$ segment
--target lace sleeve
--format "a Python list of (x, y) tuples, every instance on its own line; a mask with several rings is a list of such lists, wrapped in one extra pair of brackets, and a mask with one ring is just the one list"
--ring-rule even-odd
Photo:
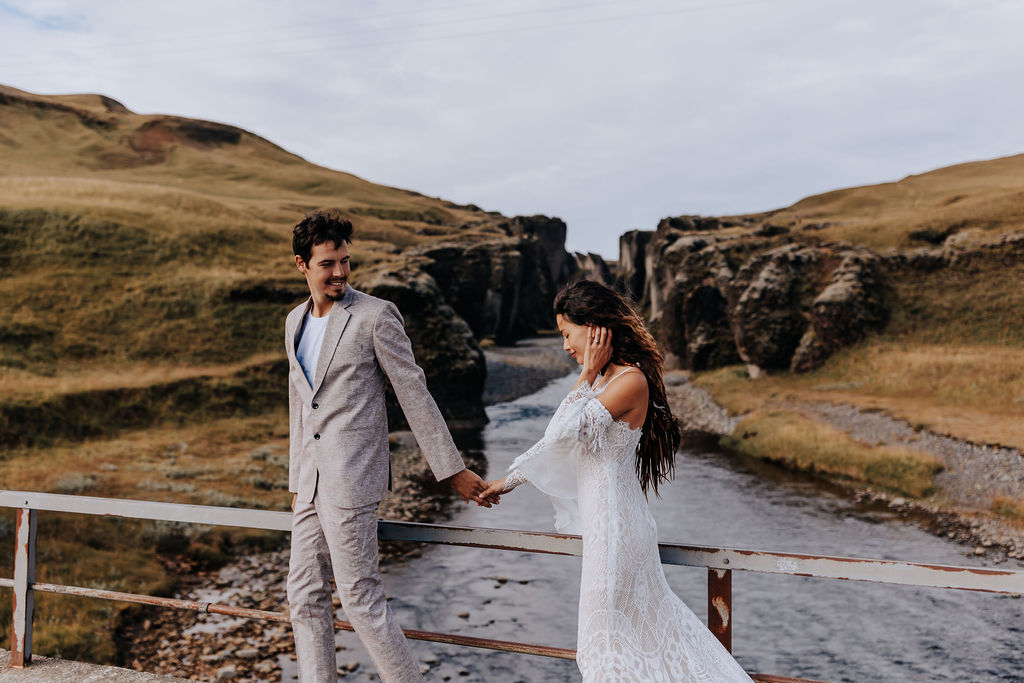
[(503, 487), (501, 493), (506, 493), (511, 491), (520, 485), (528, 482), (528, 480), (521, 470), (515, 469), (505, 478), (505, 482)]
[(606, 409), (596, 400), (594, 392), (588, 383), (584, 383), (565, 397), (549, 423), (543, 438), (511, 464), (506, 485), (520, 477), (550, 498), (555, 510), (555, 528), (564, 533), (581, 533), (582, 525), (578, 506), (577, 459), (581, 452), (600, 447), (611, 418)]
[(551, 441), (545, 437), (515, 460), (509, 468), (509, 474), (506, 480), (506, 486), (520, 478), (525, 482), (527, 481), (551, 500), (555, 511), (555, 529), (563, 533), (581, 533), (581, 523), (577, 500), (577, 478), (575, 448), (572, 443)]
[(589, 383), (584, 383), (565, 398), (553, 417), (545, 433), (545, 438), (553, 442), (568, 444), (582, 443), (589, 452), (595, 452), (607, 446), (604, 442), (608, 427), (612, 421), (612, 417), (605, 406), (598, 400)]

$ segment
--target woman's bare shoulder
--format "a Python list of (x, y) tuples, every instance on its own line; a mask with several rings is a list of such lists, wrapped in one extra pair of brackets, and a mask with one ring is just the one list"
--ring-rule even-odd
[(648, 396), (648, 386), (646, 376), (638, 369), (628, 369), (614, 379), (601, 394), (599, 398), (601, 402), (609, 411), (613, 418), (617, 419), (640, 404), (646, 403)]

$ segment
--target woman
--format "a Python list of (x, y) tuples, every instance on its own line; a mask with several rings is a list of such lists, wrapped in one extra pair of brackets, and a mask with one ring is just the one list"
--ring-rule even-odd
[(551, 497), (556, 509), (556, 526), (561, 532), (582, 534), (584, 547), (579, 613), (577, 662), (585, 681), (712, 681), (716, 683), (751, 680), (728, 652), (671, 590), (664, 576), (657, 546), (657, 530), (646, 501), (646, 493), (671, 476), (680, 430), (668, 406), (662, 376), (662, 356), (640, 317), (622, 296), (602, 284), (582, 280), (563, 289), (555, 300), (556, 319), (564, 347), (582, 367), (578, 382), (558, 407), (540, 442), (514, 461), (506, 478), (489, 482), (483, 496), (507, 492), (527, 481)]

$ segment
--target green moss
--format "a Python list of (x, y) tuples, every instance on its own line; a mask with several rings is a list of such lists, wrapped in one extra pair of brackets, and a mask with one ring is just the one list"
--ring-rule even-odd
[(911, 497), (923, 497), (934, 491), (932, 477), (942, 469), (941, 464), (930, 456), (906, 449), (869, 445), (852, 438), (842, 431), (793, 413), (781, 411), (757, 413), (743, 420), (737, 427), (732, 436), (724, 437), (721, 442), (724, 448), (752, 457), (777, 462), (791, 468), (819, 474), (836, 480), (862, 483)]

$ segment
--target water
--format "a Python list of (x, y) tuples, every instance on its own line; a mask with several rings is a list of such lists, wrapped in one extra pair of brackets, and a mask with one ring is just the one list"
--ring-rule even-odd
[[(981, 593), (733, 572), (733, 652), (748, 671), (832, 681), (1024, 681), (1024, 599)], [(992, 564), (883, 510), (861, 506), (809, 480), (714, 453), (681, 452), (675, 479), (651, 505), (662, 541), (977, 566)], [(403, 627), (573, 648), (575, 644), (580, 558), (479, 549), (427, 546), (422, 556), (404, 566), (392, 567), (384, 577), (393, 609)], [(575, 662), (412, 641), (415, 656), (431, 665), (427, 681), (579, 681)], [(491, 421), (481, 436), (493, 477), (501, 476), (512, 459), (538, 439), (555, 407), (575, 381), (567, 376), (533, 395), (488, 408)], [(522, 486), (491, 510), (465, 507), (454, 515), (452, 524), (552, 531), (552, 511), (547, 499), (531, 487)], [(706, 569), (666, 566), (667, 579), (678, 595), (706, 622)], [(361, 662), (360, 670), (348, 677), (365, 680), (373, 667), (353, 634), (339, 633), (339, 663)], [(1003, 563), (1001, 567), (1024, 568), (1018, 563)]]

